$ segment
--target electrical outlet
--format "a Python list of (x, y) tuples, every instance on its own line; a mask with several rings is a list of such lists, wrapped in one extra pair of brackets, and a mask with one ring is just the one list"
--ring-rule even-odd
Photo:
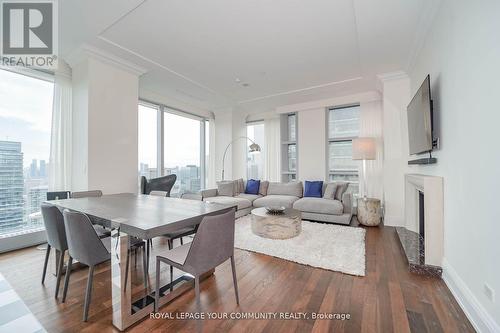
[(487, 284), (485, 282), (484, 287), (484, 292), (488, 299), (494, 303), (495, 301), (495, 290)]

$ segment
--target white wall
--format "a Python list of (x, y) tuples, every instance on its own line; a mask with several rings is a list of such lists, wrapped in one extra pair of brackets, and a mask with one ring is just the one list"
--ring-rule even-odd
[(74, 71), (73, 78), (74, 107), (73, 130), (73, 190), (101, 189), (106, 193), (130, 192), (136, 193), (138, 189), (137, 166), (137, 113), (138, 91), (138, 75), (91, 57), (89, 57), (72, 67)]
[[(232, 115), (231, 110), (225, 110), (224, 112), (220, 112), (216, 113), (215, 118), (215, 128), (212, 132), (214, 133), (215, 137), (215, 163), (216, 167), (215, 174), (215, 180), (218, 181), (222, 179), (221, 175), (223, 167), (222, 163), (224, 151), (227, 146), (231, 141), (233, 136), (232, 125)], [(232, 179), (232, 149), (229, 149), (226, 156), (225, 163), (225, 179)]]
[(298, 112), (298, 173), (298, 179), (302, 181), (309, 180), (325, 180), (326, 174), (326, 107), (319, 108)]
[(400, 73), (396, 73), (380, 76), (383, 93), (383, 112), (384, 154), (383, 179), (384, 187), (384, 224), (390, 226), (404, 226), (404, 175), (407, 171), (408, 149), (408, 139), (406, 129), (406, 108), (409, 100), (410, 92), (410, 82), (407, 75)]
[[(438, 161), (437, 165), (412, 167), (410, 172), (444, 176), (445, 259), (444, 266), (444, 277), (477, 328), (482, 331), (500, 332), (500, 248), (499, 244), (500, 226), (497, 210), (500, 184), (500, 158), (498, 133), (500, 121), (499, 102), (500, 45), (499, 41), (500, 21), (500, 1), (466, 1), (444, 0), (410, 73), (412, 95), (428, 73), (431, 77), (431, 88), (436, 117), (436, 128), (441, 140), (441, 149), (434, 154)], [(492, 302), (484, 293), (485, 282), (496, 290), (496, 301)]]

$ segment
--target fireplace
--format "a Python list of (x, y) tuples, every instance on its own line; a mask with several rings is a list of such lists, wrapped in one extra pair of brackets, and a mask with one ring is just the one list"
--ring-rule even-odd
[(425, 263), (425, 205), (424, 194), (422, 191), (418, 191), (418, 209), (419, 231), (419, 242), (420, 264), (424, 265)]
[(443, 181), (441, 177), (430, 176), (411, 174), (405, 175), (405, 218), (402, 227), (396, 227), (397, 235), (411, 271), (416, 273), (440, 276), (442, 271), (443, 247)]

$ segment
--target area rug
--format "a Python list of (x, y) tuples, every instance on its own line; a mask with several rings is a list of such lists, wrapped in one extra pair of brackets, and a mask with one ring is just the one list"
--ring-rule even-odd
[(236, 220), (235, 235), (235, 247), (241, 249), (260, 253), (311, 266), (358, 276), (365, 276), (365, 230), (361, 228), (303, 221), (301, 234), (291, 239), (281, 240), (263, 238), (252, 233), (251, 226), (251, 217), (247, 215)]

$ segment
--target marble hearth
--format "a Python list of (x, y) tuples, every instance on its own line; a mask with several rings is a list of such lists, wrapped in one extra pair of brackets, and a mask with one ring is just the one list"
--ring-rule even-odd
[(415, 174), (407, 174), (405, 177), (405, 226), (396, 228), (397, 234), (408, 262), (410, 271), (421, 274), (441, 276), (444, 247), (443, 206), (443, 178), (439, 177)]

